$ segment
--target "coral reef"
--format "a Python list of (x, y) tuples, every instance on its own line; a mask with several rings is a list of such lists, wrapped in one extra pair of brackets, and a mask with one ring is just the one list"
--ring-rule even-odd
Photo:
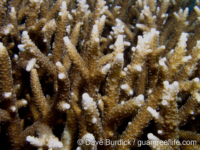
[(200, 149), (200, 136), (199, 132), (200, 122), (200, 79), (200, 4), (198, 0), (106, 0), (20, 0), (0, 0), (0, 150), (30, 150), (34, 149), (43, 150), (47, 149), (52, 150), (86, 150), (105, 149), (127, 150), (132, 149), (175, 150)]

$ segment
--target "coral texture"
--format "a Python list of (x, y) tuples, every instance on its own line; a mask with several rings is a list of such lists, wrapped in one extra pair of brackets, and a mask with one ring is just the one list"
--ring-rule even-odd
[(199, 0), (87, 0), (0, 0), (0, 150), (47, 150), (88, 150), (103, 149), (127, 150), (131, 149), (174, 150), (200, 149), (200, 79), (200, 5)]

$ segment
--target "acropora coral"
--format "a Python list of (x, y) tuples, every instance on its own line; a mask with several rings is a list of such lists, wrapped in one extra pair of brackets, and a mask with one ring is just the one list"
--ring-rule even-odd
[(119, 150), (139, 149), (166, 150), (185, 150), (200, 149), (200, 41), (200, 0), (55, 0), (0, 0), (0, 150), (7, 150), (90, 150), (108, 150), (112, 149)]

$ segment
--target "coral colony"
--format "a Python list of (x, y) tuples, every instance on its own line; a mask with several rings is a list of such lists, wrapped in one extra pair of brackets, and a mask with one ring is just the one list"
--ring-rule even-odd
[(200, 149), (200, 55), (200, 0), (62, 0), (0, 0), (0, 150), (7, 150), (118, 150), (132, 150), (136, 149), (159, 150), (196, 150)]

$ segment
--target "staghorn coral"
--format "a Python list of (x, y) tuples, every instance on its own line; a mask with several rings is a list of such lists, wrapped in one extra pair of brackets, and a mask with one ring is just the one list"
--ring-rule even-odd
[[(122, 150), (129, 149), (159, 149), (174, 150), (200, 149), (200, 138), (199, 132), (200, 120), (200, 93), (200, 83), (199, 79), (200, 73), (200, 10), (199, 1), (163, 0), (106, 0), (70, 0), (59, 0), (55, 1), (45, 0), (0, 0), (0, 147), (4, 150), (11, 149), (15, 150), (30, 149), (68, 150), (75, 149), (79, 150), (110, 149)], [(184, 140), (195, 140), (195, 144), (179, 145)], [(109, 140), (116, 144), (105, 144)], [(142, 145), (146, 141), (152, 144)], [(126, 142), (120, 145), (119, 141)], [(170, 142), (175, 140), (178, 144)], [(168, 142), (164, 145), (160, 143)]]

